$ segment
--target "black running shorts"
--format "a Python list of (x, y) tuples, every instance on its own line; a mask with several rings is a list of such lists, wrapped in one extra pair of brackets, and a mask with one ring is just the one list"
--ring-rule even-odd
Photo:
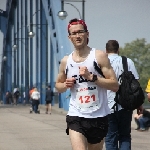
[(74, 130), (74, 131), (82, 133), (87, 139), (88, 143), (93, 144), (95, 144), (101, 142), (106, 135), (108, 131), (108, 121), (107, 116), (103, 117), (93, 118), (87, 118), (75, 116), (68, 116), (67, 114), (66, 118), (67, 126), (66, 132), (68, 136), (69, 134), (69, 129)]
[(50, 101), (46, 101), (46, 104), (51, 104), (52, 102), (52, 100), (48, 100)]

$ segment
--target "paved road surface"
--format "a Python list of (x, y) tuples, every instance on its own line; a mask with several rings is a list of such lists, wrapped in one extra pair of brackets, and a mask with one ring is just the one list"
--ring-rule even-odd
[[(58, 109), (58, 108), (57, 104), (54, 108), (53, 106), (53, 111), (52, 115), (46, 114), (45, 113), (44, 106), (41, 107), (41, 114), (29, 114), (29, 106), (0, 106), (0, 150), (71, 150), (71, 146), (69, 138), (65, 133), (66, 124), (65, 121), (65, 114), (67, 113), (62, 110)], [(150, 136), (150, 132), (138, 132), (133, 129), (132, 132), (132, 150), (150, 150), (149, 140)], [(136, 123), (132, 122), (132, 128), (134, 128)]]

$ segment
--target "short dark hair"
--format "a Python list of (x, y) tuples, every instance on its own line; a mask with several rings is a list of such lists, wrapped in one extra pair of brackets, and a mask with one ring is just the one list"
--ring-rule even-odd
[(88, 30), (87, 31), (87, 26), (84, 20), (75, 18), (73, 20), (72, 18), (69, 22), (68, 27), (68, 32), (70, 35), (69, 29), (71, 24), (75, 23), (76, 24), (82, 24), (86, 33)]
[(119, 45), (118, 41), (114, 40), (109, 40), (106, 44), (106, 49), (108, 53), (114, 52), (117, 53), (119, 49)]
[[(69, 22), (68, 27), (68, 33), (70, 36), (70, 32), (69, 29), (72, 24), (82, 24), (83, 28), (84, 28), (85, 32), (88, 32), (87, 26), (84, 20), (75, 18), (73, 20), (72, 18)], [(87, 45), (89, 42), (89, 38), (87, 38)]]

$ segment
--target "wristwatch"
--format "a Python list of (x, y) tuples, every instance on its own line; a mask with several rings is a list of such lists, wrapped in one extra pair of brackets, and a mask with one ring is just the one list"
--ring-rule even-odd
[(92, 78), (91, 82), (94, 82), (98, 80), (97, 75), (93, 74), (93, 78)]

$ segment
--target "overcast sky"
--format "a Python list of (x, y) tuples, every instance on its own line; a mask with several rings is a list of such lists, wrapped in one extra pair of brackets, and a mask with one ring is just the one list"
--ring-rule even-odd
[[(85, 5), (85, 19), (90, 35), (90, 40), (89, 45), (90, 47), (94, 47), (98, 49), (105, 50), (105, 45), (108, 40), (113, 39), (117, 40), (120, 44), (121, 48), (122, 46), (123, 48), (125, 43), (129, 43), (134, 40), (138, 38), (145, 38), (148, 44), (149, 42), (150, 44), (150, 0), (86, 0)], [(79, 18), (79, 14), (77, 10), (70, 5), (66, 4), (65, 5), (65, 11), (67, 11), (68, 15), (66, 21), (68, 25), (69, 20), (76, 17)], [(82, 16), (82, 3), (80, 2), (69, 2), (76, 6), (79, 10)]]

